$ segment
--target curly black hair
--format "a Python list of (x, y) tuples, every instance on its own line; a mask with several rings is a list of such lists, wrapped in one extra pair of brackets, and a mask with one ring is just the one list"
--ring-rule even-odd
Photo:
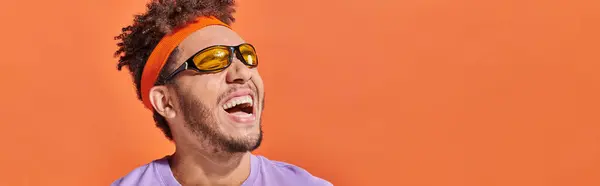
[[(119, 57), (117, 68), (120, 72), (123, 66), (127, 66), (133, 79), (136, 89), (138, 99), (142, 101), (140, 89), (142, 72), (147, 60), (151, 53), (163, 36), (170, 33), (174, 30), (192, 21), (199, 16), (214, 16), (224, 23), (229, 25), (234, 22), (235, 4), (234, 0), (152, 0), (146, 5), (147, 9), (146, 13), (139, 14), (134, 16), (133, 24), (122, 28), (122, 33), (113, 39), (121, 41), (117, 44), (118, 49), (113, 56)], [(172, 140), (173, 136), (165, 118), (153, 110), (153, 117), (158, 128), (160, 128), (168, 139)], [(176, 48), (171, 54), (155, 85), (162, 85), (168, 83), (164, 80), (167, 75), (165, 69), (173, 63), (172, 57), (178, 52)]]

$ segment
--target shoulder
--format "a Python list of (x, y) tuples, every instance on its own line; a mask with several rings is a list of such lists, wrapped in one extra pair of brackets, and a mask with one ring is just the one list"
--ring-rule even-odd
[(154, 185), (159, 186), (166, 185), (162, 179), (159, 173), (158, 168), (163, 161), (167, 161), (164, 159), (159, 159), (153, 161), (149, 163), (138, 167), (134, 169), (126, 175), (118, 179), (111, 184), (111, 186), (127, 186), (148, 185)]
[(285, 183), (292, 183), (296, 184), (303, 183), (299, 185), (314, 186), (332, 186), (333, 184), (326, 180), (319, 177), (313, 175), (303, 168), (292, 164), (280, 161), (271, 160), (265, 157), (261, 156), (255, 156), (260, 160), (260, 164), (261, 172), (263, 172), (264, 176), (271, 177), (274, 179), (279, 180)]

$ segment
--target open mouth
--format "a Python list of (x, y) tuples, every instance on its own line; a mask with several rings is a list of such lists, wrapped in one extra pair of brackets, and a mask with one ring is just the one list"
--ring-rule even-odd
[(228, 113), (235, 116), (242, 117), (248, 117), (253, 115), (254, 108), (253, 110), (254, 105), (252, 97), (249, 95), (245, 95), (247, 96), (242, 96), (233, 98), (227, 102), (223, 105), (223, 109)]

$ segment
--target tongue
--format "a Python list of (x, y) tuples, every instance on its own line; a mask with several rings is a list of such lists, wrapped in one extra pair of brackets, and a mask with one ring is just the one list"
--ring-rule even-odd
[(237, 106), (235, 107), (234, 107), (230, 109), (226, 110), (229, 114), (234, 115), (241, 116), (248, 115), (248, 113), (244, 112), (241, 107)]
[(244, 112), (244, 109), (252, 109), (250, 108), (243, 108), (242, 110), (242, 107), (233, 107), (235, 108), (227, 109), (226, 111), (228, 114), (229, 118), (233, 120), (234, 122), (243, 123), (252, 123), (255, 119), (253, 114), (252, 113)]
[(236, 111), (230, 112), (228, 112), (229, 114), (238, 116), (242, 116), (249, 115), (249, 114), (240, 110)]

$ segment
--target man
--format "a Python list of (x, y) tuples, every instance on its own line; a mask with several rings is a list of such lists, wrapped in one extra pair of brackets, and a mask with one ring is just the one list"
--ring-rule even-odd
[(137, 168), (125, 176), (114, 182), (112, 186), (131, 185), (169, 185), (206, 185), (323, 186), (332, 184), (322, 179), (313, 176), (305, 170), (293, 165), (268, 159), (249, 153), (260, 146), (262, 138), (261, 119), (265, 96), (263, 82), (256, 68), (259, 63), (255, 48), (228, 27), (233, 22), (234, 0), (158, 0), (149, 2), (147, 12), (136, 16), (132, 25), (122, 29), (123, 33), (116, 37), (119, 48), (115, 55), (120, 57), (118, 69), (127, 66), (132, 74), (139, 98), (148, 109), (152, 110), (157, 125), (176, 146), (175, 153)]

